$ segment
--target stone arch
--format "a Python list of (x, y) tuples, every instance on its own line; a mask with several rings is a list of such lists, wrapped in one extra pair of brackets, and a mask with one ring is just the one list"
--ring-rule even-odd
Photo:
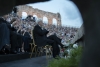
[(60, 13), (57, 13), (57, 19), (56, 17), (57, 22), (57, 26), (61, 26), (62, 25), (61, 22), (61, 17)]
[(33, 14), (37, 15), (37, 17), (42, 19), (43, 21), (43, 16), (46, 16), (48, 19), (48, 24), (53, 24), (52, 20), (54, 17), (57, 21), (57, 26), (61, 26), (61, 18), (60, 13), (54, 13), (48, 12), (41, 10), (40, 10), (36, 8), (32, 8), (31, 6), (23, 5), (19, 5), (21, 6), (17, 6), (18, 8), (18, 12), (17, 13), (20, 17), (22, 11), (23, 13), (23, 11), (27, 12), (28, 15), (35, 15)]
[(47, 24), (48, 24), (48, 19), (45, 15), (43, 18), (43, 22)]
[(24, 19), (28, 16), (26, 12), (22, 12), (22, 19)]
[(57, 20), (54, 18), (53, 17), (52, 23), (57, 26)]

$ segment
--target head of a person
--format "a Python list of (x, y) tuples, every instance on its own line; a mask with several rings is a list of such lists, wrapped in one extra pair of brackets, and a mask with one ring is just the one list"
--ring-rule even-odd
[(38, 19), (37, 21), (38, 25), (43, 26), (43, 22), (42, 19)]

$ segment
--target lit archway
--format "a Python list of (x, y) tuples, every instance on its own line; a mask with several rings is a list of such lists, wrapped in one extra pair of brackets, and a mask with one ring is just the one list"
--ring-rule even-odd
[(49, 24), (48, 23), (48, 18), (44, 16), (43, 19), (43, 23)]
[(54, 17), (53, 20), (53, 25), (57, 25), (57, 21)]
[(27, 15), (27, 13), (26, 12), (22, 12), (22, 19), (26, 19)]

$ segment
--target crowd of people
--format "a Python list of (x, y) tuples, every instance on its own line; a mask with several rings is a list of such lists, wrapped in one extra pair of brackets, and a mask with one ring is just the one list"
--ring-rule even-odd
[[(73, 39), (71, 38), (74, 38), (76, 31), (77, 33), (78, 28), (68, 27), (64, 27), (62, 26), (58, 27), (55, 25), (49, 25), (45, 23), (44, 22), (43, 27), (48, 30), (49, 30), (49, 34), (47, 36), (51, 35), (52, 33), (56, 33), (58, 37), (59, 37), (65, 41), (67, 42), (71, 40)], [(16, 16), (15, 18), (16, 18), (18, 23), (14, 26), (17, 28), (19, 27), (22, 29), (20, 30), (24, 30), (27, 29), (31, 31), (37, 23), (32, 20), (28, 19), (23, 19), (20, 17)], [(8, 15), (7, 20), (7, 21), (11, 21), (9, 20), (15, 17), (11, 15)]]
[[(14, 53), (15, 54), (21, 52), (29, 52), (30, 50), (30, 43), (31, 43), (33, 38), (32, 37), (33, 33), (32, 35), (32, 31), (37, 24), (38, 24), (35, 19), (34, 19), (31, 17), (27, 17), (26, 19), (22, 19), (22, 18), (16, 15), (16, 13), (11, 13), (7, 15), (4, 15), (4, 16), (0, 18), (0, 28), (2, 33), (0, 35), (1, 39), (0, 43), (1, 41), (0, 46), (0, 51), (1, 55), (2, 53), (6, 54), (4, 53), (9, 53), (10, 50), (10, 53)], [(56, 36), (62, 40), (62, 44), (66, 44), (68, 42), (74, 37), (76, 32), (77, 32), (78, 28), (66, 27), (59, 26), (59, 27), (55, 25), (49, 25), (45, 23), (43, 23), (42, 28), (44, 28), (50, 32), (47, 34), (47, 37), (52, 36), (50, 35), (56, 34)], [(11, 48), (8, 48), (9, 47)]]

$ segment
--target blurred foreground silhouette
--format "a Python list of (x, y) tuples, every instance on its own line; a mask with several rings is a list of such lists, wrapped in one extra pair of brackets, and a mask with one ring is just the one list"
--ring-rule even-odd
[[(100, 67), (100, 48), (99, 50), (100, 44), (100, 40), (99, 42), (100, 38), (100, 25), (99, 27), (100, 23), (100, 16), (99, 18), (100, 14), (100, 6), (99, 8), (100, 4), (100, 0), (72, 0), (77, 6), (79, 9), (81, 13), (83, 20), (84, 24), (85, 36), (84, 35), (85, 39), (85, 46), (83, 54), (83, 56), (82, 60), (80, 64), (80, 67)], [(6, 14), (12, 11), (12, 9), (14, 6), (26, 4), (31, 3), (42, 2), (47, 1), (49, 0), (9, 0), (11, 1), (7, 0), (0, 0), (0, 14), (1, 16)]]

